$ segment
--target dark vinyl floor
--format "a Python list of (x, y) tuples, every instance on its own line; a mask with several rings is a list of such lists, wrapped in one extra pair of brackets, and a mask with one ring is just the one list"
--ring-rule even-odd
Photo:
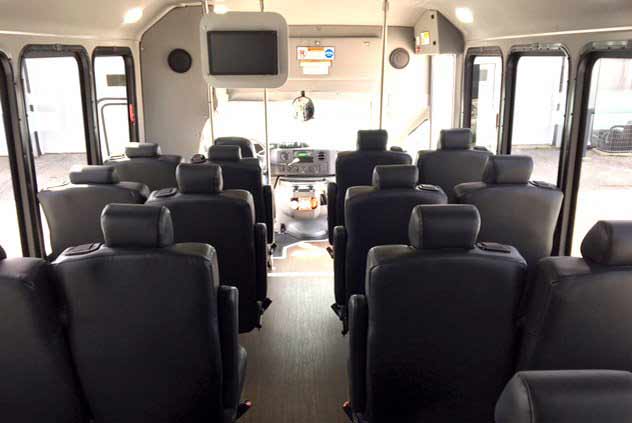
[[(340, 323), (329, 307), (333, 300), (333, 278), (329, 276), (305, 276), (296, 275), (269, 278), (269, 296), (274, 302), (264, 317), (263, 330), (241, 335), (241, 342), (248, 352), (248, 366), (247, 381), (243, 398), (254, 401), (254, 407), (241, 421), (248, 423), (344, 423), (348, 420), (340, 409), (347, 396), (346, 364), (348, 339), (340, 334)], [(325, 260), (316, 260), (311, 270), (330, 270), (320, 268)]]

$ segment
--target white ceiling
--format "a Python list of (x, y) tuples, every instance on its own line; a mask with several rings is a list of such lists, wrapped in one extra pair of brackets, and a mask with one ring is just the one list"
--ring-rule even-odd
[[(457, 25), (465, 32), (467, 39), (482, 39), (492, 37), (550, 32), (616, 27), (632, 25), (632, 0), (391, 0), (389, 25), (413, 26), (425, 8), (437, 8), (452, 21), (457, 22), (454, 15), (455, 7), (467, 6), (473, 10), (475, 21), (469, 25)], [(146, 27), (170, 7), (183, 4), (182, 0), (57, 0), (50, 2), (39, 0), (0, 0), (0, 30), (96, 37), (101, 38), (138, 38)], [(382, 21), (381, 9), (383, 0), (265, 0), (266, 10), (280, 12), (292, 25), (380, 25)], [(260, 0), (221, 0), (232, 10), (258, 10)], [(145, 8), (142, 21), (133, 25), (122, 25), (122, 17), (127, 10), (139, 6)]]

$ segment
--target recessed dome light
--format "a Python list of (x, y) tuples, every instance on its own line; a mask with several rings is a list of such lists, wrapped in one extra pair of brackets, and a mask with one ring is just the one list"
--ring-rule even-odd
[(139, 22), (143, 15), (143, 9), (140, 7), (134, 7), (136, 8), (129, 9), (125, 14), (123, 19), (123, 23), (126, 24), (133, 24)]
[(455, 9), (456, 16), (457, 18), (460, 22), (468, 24), (473, 23), (474, 19), (473, 13), (472, 10), (466, 7), (459, 7)]
[(226, 5), (222, 4), (215, 4), (213, 8), (214, 13), (219, 14), (226, 14), (228, 11), (229, 13), (229, 9)]

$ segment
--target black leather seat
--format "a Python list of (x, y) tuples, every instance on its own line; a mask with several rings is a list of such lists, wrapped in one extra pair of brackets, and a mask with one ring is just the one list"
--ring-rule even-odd
[(241, 157), (246, 158), (255, 158), (257, 157), (255, 148), (253, 143), (251, 140), (241, 137), (220, 137), (215, 139), (214, 145), (219, 146), (235, 146), (239, 147), (241, 153)]
[(344, 208), (347, 189), (354, 186), (364, 186), (372, 184), (374, 166), (383, 165), (412, 164), (412, 159), (407, 153), (395, 151), (387, 151), (388, 133), (384, 130), (358, 130), (357, 151), (338, 152), (336, 163), (336, 182), (328, 183), (328, 220), (329, 240), (332, 245), (334, 244), (333, 233), (336, 226), (344, 225)]
[(345, 307), (351, 294), (364, 294), (366, 260), (367, 254), (371, 248), (378, 245), (401, 244), (408, 241), (408, 223), (411, 212), (415, 206), (422, 204), (444, 204), (448, 200), (445, 194), (440, 188), (433, 186), (417, 186), (418, 171), (415, 165), (389, 165), (375, 167), (373, 174), (373, 186), (358, 186), (347, 189), (345, 205), (345, 226), (336, 227), (334, 237), (334, 278), (336, 303), (334, 307), (340, 317), (345, 321)]
[(438, 151), (420, 151), (418, 155), (417, 164), (420, 174), (420, 183), (436, 185), (441, 187), (446, 193), (450, 203), (455, 202), (455, 196), (454, 187), (462, 183), (482, 181), (484, 172), (491, 153), (487, 151), (475, 150), (473, 146), (473, 134), (470, 129), (465, 128), (461, 129), (441, 130)]
[(109, 205), (103, 211), (102, 222), (105, 244), (78, 247), (67, 251), (53, 264), (59, 291), (62, 297), (71, 350), (80, 380), (96, 422), (184, 422), (190, 423), (232, 421), (237, 413), (246, 367), (246, 351), (238, 345), (238, 289), (219, 285), (216, 252), (211, 246), (202, 244), (174, 244), (173, 229), (169, 211), (165, 208), (142, 205)]
[(274, 243), (274, 229), (275, 207), (273, 191), (270, 185), (263, 185), (262, 172), (259, 161), (257, 158), (245, 158), (237, 145), (222, 145), (211, 146), (208, 152), (208, 161), (221, 166), (223, 175), (225, 189), (242, 189), (250, 192), (254, 201), (256, 216), (256, 222), (265, 224), (266, 226), (268, 243)]
[(481, 220), (475, 207), (466, 205), (427, 205), (414, 208), (410, 220), (410, 245), (378, 246), (370, 251), (367, 265), (366, 296), (354, 295), (349, 302), (350, 326), (350, 356), (349, 365), (352, 411), (372, 423), (382, 422), (485, 423), (493, 421), (495, 403), (503, 388), (514, 373), (518, 339), (517, 312), (525, 278), (526, 263), (514, 247), (488, 245), (485, 250), (475, 245)]
[(168, 207), (173, 219), (175, 242), (198, 242), (212, 245), (217, 251), (220, 279), (223, 284), (238, 287), (240, 295), (240, 332), (248, 332), (260, 326), (261, 315), (270, 302), (267, 298), (267, 250), (265, 224), (255, 223), (252, 196), (245, 190), (223, 190), (222, 168), (213, 164), (182, 164), (177, 168), (178, 190), (170, 189), (153, 192), (147, 202), (148, 205)]
[(181, 161), (181, 156), (173, 155), (161, 155), (160, 148), (157, 144), (149, 143), (131, 143), (125, 150), (125, 156), (121, 157), (114, 157), (105, 161), (105, 164), (115, 166), (121, 180), (142, 183), (148, 186), (150, 190), (157, 190), (176, 186), (175, 171), (177, 166)]
[(627, 372), (586, 370), (576, 371), (524, 372), (516, 375), (509, 383), (498, 401), (496, 409), (496, 423), (619, 423), (632, 421), (632, 374)]
[(455, 189), (458, 201), (462, 203), (476, 205), (481, 215), (482, 223), (479, 240), (495, 242), (516, 246), (532, 269), (539, 260), (551, 254), (554, 240), (554, 236), (563, 199), (563, 193), (555, 186), (541, 182), (529, 182), (533, 169), (533, 159), (528, 156), (515, 156), (490, 156), (483, 182), (459, 184)]
[(14, 423), (78, 423), (89, 421), (84, 414), (79, 386), (73, 369), (69, 352), (55, 300), (55, 291), (49, 280), (49, 266), (44, 260), (24, 258), (7, 259), (4, 251), (0, 247), (0, 308), (2, 316), (0, 320), (0, 339), (2, 343), (0, 350), (0, 417), (2, 421)]
[(526, 332), (520, 362), (520, 370), (540, 370), (607, 369), (632, 371), (632, 337), (628, 336), (632, 328), (632, 237), (632, 221), (601, 221), (594, 226), (584, 239), (581, 248), (584, 258), (562, 257), (546, 258), (540, 262), (527, 317)]
[(50, 232), (53, 259), (63, 252), (68, 247), (90, 243), (102, 242), (103, 238), (100, 226), (100, 218), (103, 208), (109, 203), (124, 203), (141, 204), (145, 202), (150, 193), (148, 187), (142, 184), (133, 182), (120, 182), (117, 172), (113, 166), (75, 166), (70, 172), (70, 184), (43, 190), (38, 193), (38, 198), (47, 220)]

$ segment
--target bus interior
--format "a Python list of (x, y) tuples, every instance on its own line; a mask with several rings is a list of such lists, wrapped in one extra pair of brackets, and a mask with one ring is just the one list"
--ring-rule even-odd
[(0, 417), (6, 422), (130, 422), (203, 423), (378, 422), (565, 423), (632, 421), (632, 339), (629, 334), (632, 296), (632, 4), (627, 0), (462, 0), (109, 0), (61, 0), (45, 5), (36, 0), (4, 0), (0, 2), (0, 304), (5, 319), (0, 324)]

